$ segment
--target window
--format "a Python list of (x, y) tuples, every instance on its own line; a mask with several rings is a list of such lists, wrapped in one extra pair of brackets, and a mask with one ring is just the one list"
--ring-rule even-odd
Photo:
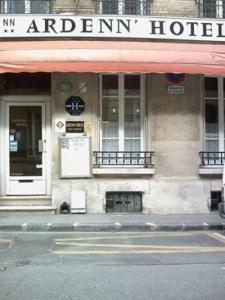
[(225, 1), (223, 0), (201, 0), (200, 3), (200, 15), (201, 17), (212, 18), (224, 18), (225, 16)]
[(30, 14), (28, 13), (37, 14), (45, 14), (50, 13), (50, 0), (5, 0), (1, 1), (1, 13), (12, 14)]
[(97, 12), (100, 14), (117, 14), (136, 15), (146, 15), (150, 13), (150, 1), (148, 0), (97, 0)]
[(224, 132), (225, 128), (224, 120), (225, 112), (225, 102), (224, 104), (225, 98), (224, 99), (225, 92), (225, 82), (224, 78), (220, 77), (206, 77), (205, 80), (205, 151), (214, 152), (222, 151), (221, 152), (225, 151), (224, 140), (224, 136), (225, 136)]
[(101, 89), (102, 93), (101, 98), (101, 151), (142, 151), (144, 143), (143, 139), (144, 135), (143, 133), (144, 105), (144, 76), (133, 74), (131, 75), (123, 74), (117, 75), (101, 75)]

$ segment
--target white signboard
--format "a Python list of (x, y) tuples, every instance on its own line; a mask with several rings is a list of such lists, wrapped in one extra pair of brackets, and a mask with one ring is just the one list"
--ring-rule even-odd
[(79, 16), (69, 15), (65, 16), (61, 15), (0, 15), (0, 38), (25, 37), (23, 38), (47, 37), (94, 38), (92, 37), (102, 38), (133, 38), (152, 39), (195, 40), (215, 42), (225, 41), (225, 23), (223, 19), (205, 19), (183, 18), (168, 18), (145, 16)]
[(89, 137), (60, 137), (60, 155), (61, 173), (60, 178), (74, 178), (91, 177), (92, 172), (91, 171), (91, 146)]

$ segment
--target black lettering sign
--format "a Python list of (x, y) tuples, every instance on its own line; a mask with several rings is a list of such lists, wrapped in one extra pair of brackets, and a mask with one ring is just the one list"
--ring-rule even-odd
[(39, 31), (37, 26), (35, 20), (33, 19), (27, 31), (27, 33), (38, 33), (41, 31)]
[(52, 18), (53, 19), (44, 19), (46, 18), (42, 19), (45, 21), (45, 28), (44, 32), (46, 33), (50, 33), (50, 30), (54, 32), (55, 33), (57, 33), (54, 27), (54, 26), (56, 22), (56, 20)]
[(66, 133), (84, 133), (84, 121), (66, 121)]
[(170, 30), (172, 34), (173, 33), (175, 35), (181, 35), (183, 33), (184, 29), (184, 27), (182, 23), (180, 22), (172, 22), (170, 26)]
[(224, 31), (225, 27), (224, 29), (224, 25), (225, 24), (221, 23), (216, 24), (218, 25), (218, 33), (217, 37), (225, 37), (225, 29)]
[(165, 34), (164, 31), (164, 23), (166, 22), (162, 21), (150, 21), (151, 25), (151, 30), (150, 34), (154, 34), (153, 35), (157, 34), (156, 29), (157, 30), (159, 30), (159, 34), (158, 32), (159, 35), (163, 35)]
[(205, 37), (211, 37), (212, 35), (212, 23), (202, 23), (203, 28), (203, 32), (202, 36)]
[(198, 28), (198, 23), (196, 22), (188, 22), (186, 23), (189, 27), (190, 24), (190, 31), (189, 36), (196, 36), (195, 30), (197, 26)]
[(76, 23), (71, 19), (61, 19), (62, 21), (62, 28), (61, 32), (64, 33), (66, 33), (74, 31), (76, 27)]
[(83, 24), (82, 28), (83, 28), (81, 32), (88, 33), (92, 33), (93, 27), (93, 20), (91, 19), (81, 19), (82, 21), (82, 26)]

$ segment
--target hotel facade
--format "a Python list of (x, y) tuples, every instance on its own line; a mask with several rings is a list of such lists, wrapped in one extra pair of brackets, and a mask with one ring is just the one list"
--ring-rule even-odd
[(209, 213), (216, 208), (221, 199), (221, 184), (225, 150), (225, 21), (225, 3), (221, 0), (182, 0), (176, 1), (154, 0), (51, 0), (2, 0), (0, 4), (0, 123), (0, 212), (17, 211), (59, 213), (62, 202), (67, 202), (74, 212), (103, 213), (115, 212), (152, 214)]

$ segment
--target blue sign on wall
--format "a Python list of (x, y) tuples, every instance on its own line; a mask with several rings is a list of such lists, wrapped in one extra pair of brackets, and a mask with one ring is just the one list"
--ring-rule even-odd
[(65, 103), (65, 108), (67, 112), (71, 115), (77, 116), (81, 114), (85, 109), (85, 102), (78, 96), (72, 96), (68, 98)]

